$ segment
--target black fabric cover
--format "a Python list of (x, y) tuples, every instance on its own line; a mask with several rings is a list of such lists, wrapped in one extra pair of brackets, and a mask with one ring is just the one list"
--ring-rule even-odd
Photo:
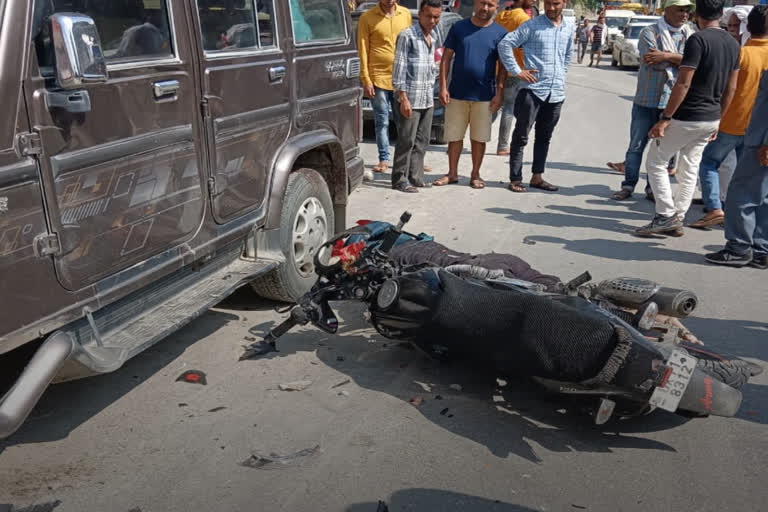
[(543, 274), (533, 269), (530, 265), (520, 258), (510, 254), (493, 253), (473, 255), (452, 250), (443, 245), (433, 241), (410, 241), (394, 247), (390, 253), (390, 258), (395, 262), (401, 265), (415, 265), (427, 263), (442, 267), (457, 264), (465, 264), (478, 266), (492, 270), (503, 270), (506, 277), (518, 279), (544, 285), (548, 291), (554, 291), (554, 287), (561, 281), (557, 277)]
[(472, 281), (464, 280), (444, 271), (438, 271), (443, 290), (431, 321), (422, 333), (433, 345), (444, 347), (450, 358), (473, 359), (492, 364), (500, 370), (526, 376), (537, 376), (577, 382), (595, 377), (605, 365), (620, 339), (611, 321), (581, 298), (492, 289)]

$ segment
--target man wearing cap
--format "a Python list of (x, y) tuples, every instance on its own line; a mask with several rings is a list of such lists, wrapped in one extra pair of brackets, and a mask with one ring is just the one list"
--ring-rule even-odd
[[(632, 108), (630, 130), (630, 141), (626, 154), (624, 168), (625, 178), (621, 185), (621, 189), (610, 196), (615, 200), (624, 200), (631, 197), (638, 182), (643, 154), (648, 142), (648, 132), (660, 117), (661, 113), (666, 106), (676, 79), (686, 42), (693, 32), (687, 23), (692, 4), (690, 0), (667, 0), (663, 15), (656, 24), (650, 25), (642, 30), (639, 37), (638, 48), (641, 59), (635, 96)], [(616, 169), (619, 164), (608, 163), (609, 167)]]

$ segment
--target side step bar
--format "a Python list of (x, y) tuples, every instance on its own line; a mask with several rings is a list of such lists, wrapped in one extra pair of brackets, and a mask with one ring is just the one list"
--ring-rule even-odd
[(27, 365), (22, 374), (5, 396), (0, 401), (0, 439), (7, 437), (14, 433), (25, 420), (60, 369), (71, 355), (74, 347), (72, 340), (69, 335), (59, 331), (54, 333), (41, 345)]

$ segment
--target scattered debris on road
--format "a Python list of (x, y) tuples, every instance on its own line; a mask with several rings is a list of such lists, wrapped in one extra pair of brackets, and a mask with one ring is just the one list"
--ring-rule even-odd
[(342, 390), (337, 393), (338, 396), (342, 396), (346, 397), (350, 396), (348, 391), (344, 390)]
[(442, 395), (435, 395), (434, 399), (437, 400), (443, 400), (443, 399)]
[(345, 356), (341, 355), (340, 355), (336, 357), (336, 361), (341, 362), (345, 361)]
[(423, 397), (417, 395), (417, 396), (412, 397), (409, 401), (412, 405), (419, 407), (424, 401)]
[(279, 389), (283, 391), (301, 391), (306, 389), (312, 384), (312, 380), (300, 380), (298, 381), (288, 382), (279, 384)]
[(440, 415), (444, 415), (444, 416), (448, 413), (449, 409), (450, 408), (444, 408), (444, 409), (440, 411)]
[(207, 380), (206, 375), (204, 372), (197, 370), (188, 370), (180, 375), (176, 380), (178, 382), (180, 381), (195, 384), (207, 385)]
[(575, 504), (572, 504), (572, 507), (577, 509), (581, 509), (583, 510), (587, 509), (587, 507)]
[(211, 413), (212, 413), (227, 409), (227, 407), (225, 406), (217, 406), (219, 407), (215, 407), (209, 410), (207, 411)]
[(271, 352), (278, 352), (275, 342), (268, 342), (260, 341), (247, 346), (243, 346), (245, 352), (240, 356), (239, 361), (258, 358)]
[(248, 458), (240, 463), (241, 466), (257, 469), (282, 469), (300, 463), (301, 459), (315, 455), (321, 449), (319, 444), (311, 448), (304, 449), (289, 455), (280, 455), (272, 453), (268, 456), (259, 455), (254, 453)]
[(178, 406), (179, 408), (188, 407), (188, 404), (186, 403), (178, 403)]
[(527, 237), (526, 236), (523, 240), (523, 243), (527, 245), (536, 245), (536, 241), (532, 240)]
[(459, 392), (463, 389), (461, 385), (457, 384), (451, 384), (449, 387), (454, 390)]
[(431, 386), (429, 384), (418, 381), (413, 381), (414, 383), (418, 385), (426, 392), (431, 392), (432, 390)]
[(351, 381), (350, 379), (346, 379), (332, 386), (331, 389), (335, 389), (350, 383)]

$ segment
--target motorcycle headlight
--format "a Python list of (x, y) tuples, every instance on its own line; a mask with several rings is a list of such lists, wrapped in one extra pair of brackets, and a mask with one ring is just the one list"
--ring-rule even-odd
[(380, 309), (385, 310), (393, 305), (397, 300), (399, 296), (399, 286), (397, 281), (391, 279), (384, 282), (380, 288), (376, 299), (377, 305)]

